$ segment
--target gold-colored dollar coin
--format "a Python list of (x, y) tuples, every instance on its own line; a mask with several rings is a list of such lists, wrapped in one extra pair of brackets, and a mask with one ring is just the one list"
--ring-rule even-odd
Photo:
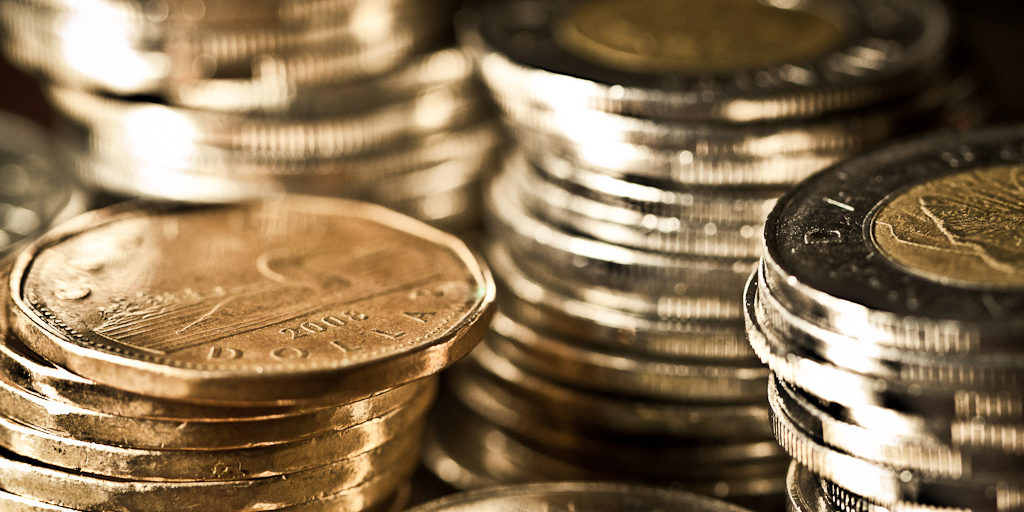
[(234, 480), (295, 473), (326, 464), (349, 464), (411, 431), (421, 420), (433, 399), (432, 395), (422, 394), (409, 404), (357, 425), (342, 429), (317, 432), (293, 441), (266, 445), (254, 445), (228, 449), (152, 449), (127, 448), (95, 443), (44, 431), (0, 416), (0, 445), (32, 459), (66, 468), (76, 468), (87, 473), (135, 480), (174, 481), (201, 480)]
[(366, 203), (300, 197), (219, 207), (106, 209), (85, 215), (46, 235), (20, 254), (12, 270), (10, 315), (14, 332), (34, 351), (67, 369), (103, 384), (147, 395), (183, 400), (255, 404), (278, 404), (314, 400), (341, 403), (436, 373), (469, 351), (479, 341), (491, 313), (495, 290), (489, 273), (462, 241), (405, 216)]
[(1024, 287), (1024, 237), (1020, 230), (1024, 217), (1024, 165), (1003, 165), (973, 170), (941, 177), (915, 186), (894, 196), (878, 210), (872, 222), (873, 240), (886, 256), (911, 272), (944, 283), (972, 286)]
[(329, 500), (331, 496), (359, 486), (376, 477), (408, 475), (415, 463), (415, 458), (408, 455), (419, 451), (421, 429), (417, 428), (370, 452), (345, 461), (290, 474), (242, 480), (216, 481), (151, 482), (96, 476), (69, 469), (60, 469), (29, 460), (5, 451), (0, 454), (0, 487), (8, 492), (38, 501), (86, 511), (133, 510), (162, 510), (172, 503), (180, 510), (228, 511), (247, 510), (271, 510), (310, 503), (319, 500)]

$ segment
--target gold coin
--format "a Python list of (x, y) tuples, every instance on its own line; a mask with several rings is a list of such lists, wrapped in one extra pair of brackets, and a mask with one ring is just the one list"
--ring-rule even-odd
[[(414, 471), (417, 466), (417, 458), (409, 457), (360, 484), (335, 493), (317, 497), (302, 504), (262, 510), (271, 510), (293, 512), (325, 512), (371, 510), (375, 512), (397, 512), (403, 509), (408, 497), (408, 485), (403, 485)], [(78, 510), (55, 505), (13, 494), (0, 489), (0, 510), (7, 512), (74, 512)]]
[(559, 43), (572, 52), (611, 67), (633, 72), (652, 73), (688, 72), (693, 73), (740, 70), (802, 60), (826, 54), (841, 41), (842, 33), (832, 13), (809, 9), (815, 2), (799, 3), (805, 9), (786, 9), (753, 0), (647, 0), (624, 2), (613, 0), (589, 0), (578, 5), (555, 26), (554, 34)]
[(891, 197), (877, 211), (871, 223), (873, 241), (887, 258), (911, 272), (944, 284), (993, 287), (1024, 287), (1024, 234), (1020, 231), (1024, 218), (1024, 166), (1008, 165), (977, 169), (945, 176), (916, 185)]
[(342, 402), (433, 374), (465, 355), (480, 339), (491, 313), (495, 290), (489, 273), (462, 241), (407, 217), (367, 203), (315, 198), (290, 198), (228, 206), (180, 208), (112, 208), (84, 215), (41, 238), (19, 255), (11, 274), (11, 328), (32, 350), (80, 375), (117, 388), (152, 396), (200, 401), (270, 404), (315, 399)]
[(314, 433), (291, 442), (229, 449), (144, 449), (117, 447), (50, 433), (0, 416), (0, 445), (28, 458), (61, 467), (74, 468), (87, 473), (134, 480), (175, 481), (200, 480), (233, 480), (264, 477), (298, 472), (327, 464), (344, 464), (354, 461), (367, 453), (405, 435), (420, 423), (434, 397), (425, 393), (407, 405), (361, 424), (341, 429)]
[(339, 430), (363, 424), (433, 395), (436, 388), (436, 378), (427, 378), (386, 391), (365, 399), (340, 406), (319, 409), (308, 413), (231, 418), (159, 418), (126, 416), (108, 413), (45, 397), (11, 382), (0, 371), (0, 414), (18, 422), (57, 434), (88, 442), (142, 449), (221, 449), (249, 447), (294, 441), (322, 431)]
[(134, 510), (162, 510), (170, 503), (180, 510), (201, 510), (209, 512), (247, 510), (264, 510), (304, 504), (354, 487), (378, 475), (388, 473), (393, 468), (402, 468), (418, 452), (421, 430), (417, 428), (371, 452), (346, 461), (295, 473), (256, 479), (225, 481), (149, 482), (101, 477), (39, 464), (8, 452), (0, 453), (0, 488), (14, 494), (39, 501), (87, 511)]

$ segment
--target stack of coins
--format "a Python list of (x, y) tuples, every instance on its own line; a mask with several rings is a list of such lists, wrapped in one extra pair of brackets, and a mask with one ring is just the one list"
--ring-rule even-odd
[(53, 224), (83, 211), (87, 202), (83, 193), (69, 182), (68, 177), (60, 169), (59, 163), (53, 158), (52, 147), (42, 128), (28, 121), (9, 114), (0, 113), (0, 257), (14, 250), (17, 246), (39, 235)]
[[(490, 337), (450, 379), (459, 407), (474, 411), (458, 433), (446, 423), (431, 433), (427, 458), (437, 473), (460, 486), (543, 479), (605, 479), (659, 482), (758, 504), (760, 510), (781, 506), (788, 459), (773, 441), (764, 396), (768, 376), (744, 339), (741, 289), (759, 254), (761, 225), (775, 199), (797, 180), (880, 139), (945, 119), (957, 101), (970, 99), (975, 88), (968, 74), (949, 81), (950, 21), (939, 1), (902, 2), (831, 0), (769, 4), (752, 0), (557, 1), (497, 0), (465, 13), (460, 31), (520, 148), (485, 191), (492, 241), (487, 255), (505, 292)], [(476, 449), (459, 447), (458, 438), (473, 437)]]
[(469, 58), (450, 44), (451, 2), (414, 2), (407, 0), (259, 0), (157, 0), (40, 1), (5, 0), (0, 3), (0, 22), (5, 30), (4, 49), (15, 64), (46, 79), (49, 98), (62, 117), (64, 137), (76, 156), (72, 165), (84, 183), (113, 194), (194, 202), (224, 202), (282, 193), (298, 193), (362, 199), (383, 204), (445, 228), (463, 231), (479, 225), (478, 184), (500, 139)]
[(848, 161), (815, 176), (781, 199), (766, 223), (764, 259), (746, 288), (746, 312), (750, 343), (774, 374), (768, 391), (776, 437), (797, 462), (789, 474), (790, 509), (797, 512), (858, 511), (1007, 511), (1024, 509), (1024, 359), (1019, 338), (1024, 330), (1024, 246), (1020, 229), (1024, 220), (1024, 128), (1016, 127), (940, 136), (897, 145)]
[(708, 498), (680, 491), (641, 486), (609, 483), (571, 482), (507, 486), (453, 495), (414, 508), (409, 512), (465, 512), (485, 510), (506, 510), (520, 512), (546, 512), (552, 510), (569, 510), (579, 512), (636, 512), (656, 510), (684, 510), (690, 512), (744, 512), (744, 509)]
[(5, 265), (5, 318), (0, 359), (0, 508), (20, 510), (148, 511), (157, 510), (247, 511), (251, 510), (328, 511), (383, 510), (401, 506), (402, 488), (417, 465), (424, 417), (436, 390), (435, 374), (472, 349), (484, 334), (494, 296), (493, 281), (461, 241), (415, 220), (374, 205), (329, 199), (302, 198), (225, 206), (182, 208), (119, 207), (85, 214), (49, 232)]

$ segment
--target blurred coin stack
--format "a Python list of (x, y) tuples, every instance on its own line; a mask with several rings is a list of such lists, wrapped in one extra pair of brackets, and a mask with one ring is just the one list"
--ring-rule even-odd
[(448, 496), (414, 508), (409, 512), (468, 512), (484, 510), (504, 510), (520, 512), (546, 512), (552, 510), (568, 510), (584, 512), (635, 512), (657, 510), (684, 510), (690, 512), (746, 512), (744, 509), (712, 499), (680, 491), (626, 484), (585, 482), (560, 482), (496, 487), (483, 490), (466, 492)]
[(83, 183), (119, 195), (197, 202), (224, 202), (285, 192), (356, 198), (384, 204), (445, 228), (464, 231), (479, 224), (479, 179), (500, 139), (467, 55), (449, 46), (452, 3), (399, 0), (154, 0), (97, 0), (81, 1), (4, 0), (0, 5), (4, 49), (14, 63), (46, 79), (49, 99), (63, 118), (63, 132), (75, 155), (74, 166)]
[(418, 221), (368, 203), (306, 198), (221, 207), (98, 210), (61, 225), (4, 264), (4, 321), (0, 353), (0, 510), (50, 511), (257, 510), (319, 511), (394, 510), (403, 506), (406, 481), (417, 466), (424, 418), (437, 386), (435, 374), (468, 352), (482, 338), (495, 290), (487, 272), (463, 243)]
[(0, 113), (0, 256), (6, 255), (20, 245), (41, 234), (54, 223), (83, 211), (86, 206), (86, 199), (83, 193), (71, 183), (54, 158), (52, 145), (42, 128), (26, 120), (13, 115)]
[[(500, 0), (482, 3), (460, 20), (460, 31), (519, 146), (484, 192), (491, 239), (488, 259), (505, 290), (490, 337), (450, 379), (459, 403), (475, 412), (456, 428), (446, 421), (432, 433), (427, 460), (442, 477), (464, 487), (491, 482), (590, 478), (662, 482), (734, 499), (781, 503), (787, 457), (772, 441), (764, 395), (767, 378), (743, 337), (741, 288), (760, 251), (759, 232), (774, 200), (790, 185), (833, 162), (896, 134), (933, 125), (969, 104), (975, 87), (969, 74), (950, 76), (951, 21), (939, 1), (828, 0), (771, 4), (749, 0), (540, 1)], [(460, 446), (456, 439), (472, 439), (475, 447)]]
[(789, 509), (795, 512), (866, 511), (1024, 511), (1024, 358), (1019, 341), (1024, 328), (1024, 246), (1020, 229), (1024, 222), (1024, 128), (1016, 127), (933, 137), (897, 145), (842, 163), (810, 179), (782, 199), (766, 221), (763, 260), (746, 287), (746, 317), (750, 344), (773, 372), (768, 394), (776, 437), (796, 461), (788, 475)]

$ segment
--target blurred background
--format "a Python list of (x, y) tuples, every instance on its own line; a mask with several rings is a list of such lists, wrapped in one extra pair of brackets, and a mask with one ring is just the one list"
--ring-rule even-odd
[[(995, 106), (992, 113), (994, 122), (1008, 122), (1024, 120), (1024, 27), (1024, 2), (1017, 0), (948, 0), (950, 5), (961, 28), (967, 48), (985, 79)], [(0, 109), (16, 113), (46, 125), (51, 125), (50, 110), (44, 99), (36, 80), (11, 66), (4, 57), (0, 57)]]

